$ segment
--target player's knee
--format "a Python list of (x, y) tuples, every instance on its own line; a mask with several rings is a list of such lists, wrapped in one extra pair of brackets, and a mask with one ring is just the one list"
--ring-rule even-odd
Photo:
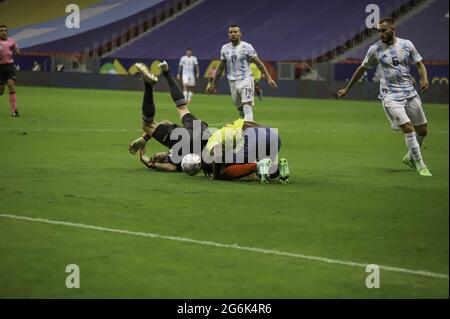
[(185, 105), (181, 105), (183, 106), (177, 107), (177, 111), (180, 119), (184, 119), (183, 118), (185, 115), (190, 113), (190, 112), (187, 106)]
[(415, 127), (415, 132), (416, 130), (417, 135), (424, 137), (428, 134), (427, 127), (427, 125), (425, 124), (423, 125), (422, 125)]
[(410, 133), (414, 132), (414, 128), (412, 124), (409, 122), (406, 123), (402, 125), (400, 125), (401, 130), (402, 128), (403, 133)]
[(8, 85), (8, 90), (11, 92), (15, 92), (15, 87), (14, 83), (8, 83), (7, 87)]
[(147, 121), (143, 121), (142, 127), (143, 131), (144, 131), (151, 136), (156, 128), (159, 124), (159, 123), (153, 120), (154, 121), (149, 122)]
[(177, 109), (179, 112), (184, 114), (185, 113), (190, 113), (190, 112), (186, 104), (181, 104), (183, 105), (178, 106)]

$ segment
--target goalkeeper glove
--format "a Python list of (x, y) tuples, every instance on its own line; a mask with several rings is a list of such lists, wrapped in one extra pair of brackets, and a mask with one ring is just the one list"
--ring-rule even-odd
[(130, 153), (134, 155), (134, 154), (145, 146), (149, 138), (147, 134), (142, 135), (144, 136), (138, 138), (131, 142), (128, 149), (130, 152)]

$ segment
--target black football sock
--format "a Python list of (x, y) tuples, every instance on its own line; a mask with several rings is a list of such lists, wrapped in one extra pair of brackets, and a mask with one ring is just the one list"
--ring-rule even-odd
[(244, 112), (243, 107), (238, 107), (237, 109), (242, 119), (243, 117), (244, 119), (245, 115)]
[(186, 104), (185, 96), (180, 88), (177, 83), (170, 74), (169, 72), (162, 72), (165, 77), (170, 88), (170, 91), (172, 99), (177, 107), (181, 106)]
[(279, 171), (277, 168), (277, 171), (271, 174), (270, 175), (270, 179), (274, 179), (278, 177), (279, 175)]
[(155, 114), (155, 106), (153, 98), (153, 88), (149, 83), (145, 82), (144, 81), (145, 86), (145, 90), (143, 99), (142, 108), (142, 119), (147, 122), (152, 122)]

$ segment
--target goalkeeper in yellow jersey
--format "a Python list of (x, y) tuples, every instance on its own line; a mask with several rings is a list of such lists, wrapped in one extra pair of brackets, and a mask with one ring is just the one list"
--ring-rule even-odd
[(281, 141), (277, 129), (266, 127), (252, 121), (247, 121), (239, 119), (212, 133), (206, 145), (206, 151), (208, 155), (213, 157), (213, 171), (216, 172), (231, 163), (236, 164), (242, 164), (257, 163), (257, 174), (262, 183), (267, 183), (271, 179), (278, 177), (282, 183), (288, 183), (289, 179), (289, 170), (287, 160), (283, 158), (278, 162), (278, 153), (281, 147)]

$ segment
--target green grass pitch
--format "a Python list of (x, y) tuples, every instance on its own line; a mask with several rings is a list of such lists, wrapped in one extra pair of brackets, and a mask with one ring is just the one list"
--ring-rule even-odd
[[(449, 248), (448, 191), (449, 136), (448, 105), (425, 104), (431, 132), (424, 145), (424, 158), (434, 176), (427, 178), (407, 169), (400, 161), (407, 150), (402, 135), (391, 130), (379, 102), (266, 98), (255, 106), (255, 118), (258, 122), (278, 128), (282, 139), (281, 154), (290, 161), (291, 183), (262, 185), (257, 181), (211, 181), (200, 175), (192, 177), (183, 174), (148, 171), (127, 149), (128, 143), (139, 135), (142, 92), (19, 87), (17, 98), (22, 118), (10, 119), (6, 96), (0, 97), (0, 213), (96, 226), (256, 248), (365, 264), (375, 264), (448, 275)], [(154, 238), (9, 218), (0, 216), (0, 298), (107, 298), (112, 297), (147, 298), (449, 298), (449, 279), (381, 269), (379, 289), (367, 289), (365, 267), (223, 247), (217, 247), (162, 238)], [(205, 96), (196, 94), (190, 107), (193, 113), (214, 127), (238, 118), (229, 96)], [(168, 93), (156, 93), (157, 119), (165, 118), (180, 123)], [(77, 264), (80, 268), (81, 288), (66, 289), (67, 264)], [(148, 151), (164, 150), (154, 140), (148, 144)]]

